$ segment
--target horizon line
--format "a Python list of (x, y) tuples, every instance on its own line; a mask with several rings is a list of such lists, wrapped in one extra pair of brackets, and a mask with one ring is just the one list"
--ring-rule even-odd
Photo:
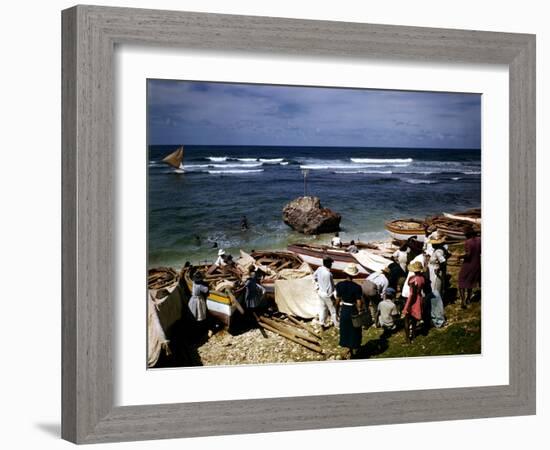
[(482, 150), (478, 147), (405, 147), (385, 146), (387, 147), (379, 146), (343, 146), (329, 145), (325, 146), (311, 145), (275, 145), (253, 144), (242, 145), (240, 144), (185, 144), (179, 143), (163, 144), (159, 143), (153, 144), (150, 143), (146, 146), (175, 146), (210, 147), (216, 146), (221, 147), (278, 147), (276, 148), (285, 147), (297, 147), (320, 148), (348, 148), (371, 149), (411, 149), (434, 150)]

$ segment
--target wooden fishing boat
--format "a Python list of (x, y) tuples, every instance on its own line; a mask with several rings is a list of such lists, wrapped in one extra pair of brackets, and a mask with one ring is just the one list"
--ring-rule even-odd
[(452, 213), (453, 214), (447, 213), (443, 213), (443, 216), (450, 219), (468, 222), (478, 225), (481, 225), (481, 208), (474, 208), (465, 211)]
[(148, 288), (147, 311), (147, 336), (148, 340), (147, 351), (147, 367), (155, 367), (160, 362), (170, 358), (173, 353), (170, 342), (176, 332), (176, 325), (182, 318), (184, 299), (185, 295), (179, 284), (179, 275), (173, 269), (164, 267), (150, 269), (148, 272), (147, 283)]
[(336, 272), (337, 275), (342, 276), (345, 268), (351, 263), (356, 264), (359, 270), (358, 277), (366, 277), (370, 272), (369, 270), (359, 264), (352, 254), (348, 253), (345, 247), (340, 248), (336, 248), (325, 245), (305, 244), (297, 243), (295, 244), (288, 245), (287, 249), (300, 257), (302, 261), (306, 262), (314, 268), (321, 266), (324, 258), (329, 257), (333, 259), (332, 270)]
[(423, 242), (425, 237), (425, 229), (426, 223), (422, 220), (410, 218), (411, 219), (398, 219), (386, 222), (385, 224), (385, 228), (394, 239), (402, 240), (406, 240), (415, 235), (417, 240)]
[[(184, 275), (185, 282), (191, 291), (192, 285), (192, 275), (197, 271), (201, 272), (205, 281), (208, 285), (210, 290), (207, 300), (207, 308), (209, 313), (229, 328), (230, 327), (236, 311), (242, 312), (242, 307), (239, 302), (244, 292), (244, 284), (249, 274), (239, 270), (237, 264), (234, 268), (223, 267), (207, 264), (203, 264), (186, 271)], [(283, 251), (255, 251), (250, 256), (254, 259), (256, 267), (260, 267), (265, 274), (261, 283), (267, 294), (273, 294), (275, 281), (279, 272), (285, 269), (299, 269), (303, 263), (301, 259), (291, 252)], [(225, 284), (229, 287), (229, 282), (233, 287), (221, 288), (216, 288)]]
[(157, 268), (153, 268), (148, 270), (148, 277), (147, 281), (148, 285), (148, 289), (153, 290), (157, 290), (169, 288), (174, 284), (178, 282), (179, 276), (176, 271), (171, 268), (165, 267), (161, 267)]
[[(232, 318), (236, 310), (242, 309), (238, 303), (237, 298), (242, 291), (244, 285), (235, 272), (231, 272), (219, 267), (206, 264), (191, 267), (184, 272), (184, 279), (186, 284), (191, 292), (193, 283), (192, 277), (197, 271), (202, 273), (204, 281), (208, 285), (210, 290), (207, 300), (207, 308), (210, 314), (218, 320), (228, 328), (230, 327)], [(234, 288), (230, 289), (217, 290), (216, 287), (223, 281), (233, 282)]]
[(478, 234), (481, 230), (481, 225), (462, 220), (458, 220), (449, 218), (444, 216), (437, 216), (431, 220), (431, 225), (437, 229), (441, 233), (451, 239), (462, 240), (466, 239), (465, 232), (469, 229), (474, 229)]
[(277, 274), (282, 270), (288, 269), (293, 270), (299, 269), (304, 263), (297, 255), (289, 251), (256, 251), (251, 253), (251, 255), (255, 260), (257, 266), (264, 267), (267, 269), (261, 284), (266, 289), (266, 293), (270, 294), (274, 294), (274, 281), (278, 278)]

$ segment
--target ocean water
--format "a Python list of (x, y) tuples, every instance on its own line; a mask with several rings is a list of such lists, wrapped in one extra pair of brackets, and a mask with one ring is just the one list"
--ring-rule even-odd
[[(186, 262), (215, 261), (217, 249), (213, 249), (214, 242), (236, 256), (240, 250), (283, 249), (291, 242), (329, 242), (331, 235), (305, 236), (295, 232), (282, 222), (282, 208), (289, 201), (304, 194), (303, 169), (308, 170), (306, 188), (307, 194), (320, 197), (323, 206), (331, 208), (342, 215), (342, 239), (374, 240), (389, 237), (384, 230), (384, 221), (402, 217), (423, 217), (444, 212), (453, 212), (481, 206), (481, 154), (479, 150), (385, 148), (186, 146), (182, 172), (162, 163), (161, 159), (178, 146), (148, 146), (148, 267), (164, 265), (179, 267)], [(240, 231), (241, 216), (246, 216), (250, 226), (248, 231)]]

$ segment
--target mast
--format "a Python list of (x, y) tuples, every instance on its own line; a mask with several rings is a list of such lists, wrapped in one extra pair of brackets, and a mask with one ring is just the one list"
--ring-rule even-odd
[(162, 161), (174, 167), (179, 169), (183, 160), (184, 153), (184, 149), (183, 145), (182, 145), (173, 152), (163, 158)]

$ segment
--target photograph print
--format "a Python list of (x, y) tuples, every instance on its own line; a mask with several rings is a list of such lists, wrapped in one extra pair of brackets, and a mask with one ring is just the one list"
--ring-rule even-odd
[(147, 368), (294, 363), (476, 354), (481, 354), (481, 94), (459, 93), (147, 79)]

